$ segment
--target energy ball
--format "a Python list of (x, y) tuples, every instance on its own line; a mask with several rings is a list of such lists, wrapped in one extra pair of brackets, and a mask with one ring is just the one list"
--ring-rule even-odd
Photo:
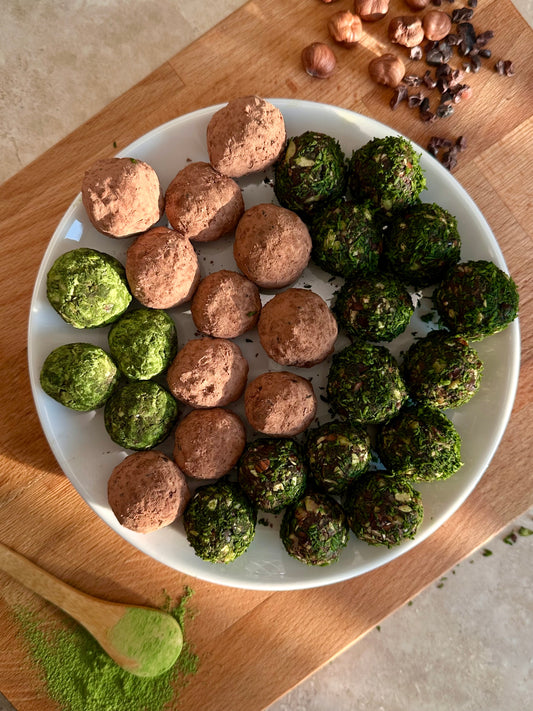
[(282, 542), (289, 555), (308, 565), (323, 566), (333, 563), (339, 560), (342, 550), (347, 545), (349, 538), (349, 529), (345, 513), (341, 505), (331, 497), (324, 493), (318, 492), (309, 492), (296, 503), (288, 508), (283, 517), (280, 529), (280, 534)]
[(145, 162), (128, 157), (100, 159), (85, 172), (81, 187), (82, 201), (91, 222), (99, 232), (115, 238), (123, 238), (148, 230), (159, 220), (163, 213), (164, 200), (158, 177), (154, 169)]
[(428, 332), (426, 337), (413, 343), (407, 351), (402, 366), (402, 371), (409, 393), (413, 399), (440, 409), (455, 408), (468, 402), (479, 389), (483, 371), (483, 364), (476, 352), (463, 337), (444, 331), (435, 331)]
[(277, 438), (260, 438), (248, 444), (238, 464), (238, 480), (245, 493), (258, 509), (268, 512), (277, 513), (291, 503), (300, 498), (304, 491), (307, 477), (305, 465), (299, 445), (293, 439)]
[(246, 442), (246, 435), (244, 426), (240, 418), (233, 412), (220, 408), (193, 410), (182, 420), (178, 424), (175, 431), (174, 460), (185, 474), (196, 479), (218, 479), (229, 472), (236, 464), (244, 449)]
[(332, 353), (338, 333), (336, 320), (326, 303), (319, 295), (309, 290), (292, 288), (279, 293), (264, 305), (258, 323), (258, 332), (261, 344), (270, 358), (281, 365), (299, 367), (310, 367), (323, 361)]
[(451, 331), (462, 335), (469, 340), (478, 340), (503, 330), (518, 316), (519, 298), (518, 289), (513, 279), (492, 262), (484, 260), (472, 260), (454, 265), (447, 273), (434, 294), (436, 306), (443, 323)]
[(200, 281), (191, 304), (191, 312), (193, 320), (198, 330), (213, 337), (230, 339), (241, 335), (255, 327), (257, 323), (261, 309), (261, 301), (258, 288), (253, 282), (237, 272), (226, 270), (221, 270), (208, 275)]
[(175, 325), (171, 317), (164, 311), (142, 308), (126, 313), (112, 325), (108, 335), (108, 339), (110, 351), (121, 372), (130, 380), (148, 380), (167, 370), (177, 351), (177, 334)]
[(105, 427), (111, 439), (117, 444), (123, 447), (135, 450), (145, 450), (150, 449), (164, 440), (169, 434), (178, 416), (178, 407), (176, 401), (163, 387), (152, 381), (134, 381), (118, 389), (107, 401), (104, 408), (104, 421)]
[(328, 376), (327, 392), (330, 404), (335, 411), (347, 420), (363, 424), (377, 424), (388, 421), (396, 414), (407, 399), (407, 390), (396, 361), (386, 347), (363, 342), (358, 342), (335, 354)]
[(310, 259), (312, 244), (308, 228), (296, 213), (274, 204), (265, 203), (253, 206), (244, 213), (236, 228), (233, 251), (235, 261), (239, 269), (253, 282), (263, 289), (274, 289), (285, 287), (292, 283), (302, 274)]
[(50, 303), (63, 320), (76, 328), (94, 328), (106, 325), (116, 320), (128, 307), (132, 298), (129, 290), (123, 265), (115, 257), (90, 248), (82, 247), (65, 253), (56, 259), (47, 275), (47, 296)]
[(203, 242), (213, 241), (234, 230), (238, 221), (244, 212), (244, 202), (240, 188), (234, 180), (215, 171), (209, 163), (201, 162), (192, 162), (180, 171), (171, 182), (167, 189), (165, 197), (165, 211), (170, 224), (176, 230), (192, 241)]
[(165, 227), (156, 227), (139, 236), (128, 249), (126, 259), (126, 274), (132, 293), (139, 302), (146, 307), (156, 309), (167, 309), (190, 301), (200, 280), (200, 270), (197, 255), (190, 241), (175, 231)]
[(176, 464), (160, 452), (133, 452), (114, 468), (108, 482), (108, 499), (111, 509), (122, 526), (139, 533), (149, 533), (169, 525), (182, 515), (190, 498), (190, 494), (185, 477)]
[(238, 483), (222, 479), (217, 482), (198, 488), (185, 511), (183, 520), (187, 539), (197, 556), (207, 561), (215, 563), (230, 563), (246, 551), (254, 538), (257, 515), (255, 508), (247, 498)]
[(234, 343), (226, 339), (205, 338), (191, 340), (178, 352), (167, 373), (167, 379), (170, 390), (177, 399), (195, 408), (205, 408), (222, 407), (237, 400), (243, 392), (246, 385), (249, 367), (239, 347)]
[(286, 140), (285, 124), (281, 112), (269, 102), (257, 96), (252, 95), (234, 99), (214, 114), (209, 122), (207, 129), (207, 148), (210, 162), (214, 169), (224, 175), (235, 178), (267, 169), (277, 160), (284, 147)]
[(40, 371), (40, 384), (44, 391), (52, 398), (68, 408), (79, 411), (88, 411), (102, 407), (114, 390), (120, 378), (116, 364), (108, 354), (101, 348), (88, 343), (71, 343), (55, 348), (46, 358)]
[(292, 373), (284, 371), (262, 373), (247, 386), (244, 397), (245, 410), (248, 421), (254, 429), (267, 435), (283, 437), (292, 437), (304, 431), (312, 422), (316, 414), (317, 402), (311, 383), (306, 379)]

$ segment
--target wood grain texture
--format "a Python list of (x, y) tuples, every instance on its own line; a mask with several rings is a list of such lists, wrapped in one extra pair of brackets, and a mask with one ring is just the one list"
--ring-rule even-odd
[[(159, 605), (165, 591), (178, 596), (187, 584), (194, 588), (193, 606), (198, 613), (188, 630), (201, 662), (200, 670), (182, 694), (183, 709), (256, 711), (262, 709), (328, 661), (486, 541), (533, 503), (533, 479), (528, 475), (533, 411), (532, 340), (533, 313), (531, 201), (533, 74), (533, 32), (508, 0), (486, 0), (474, 16), (477, 31), (494, 30), (493, 58), (479, 74), (466, 75), (474, 95), (445, 120), (428, 126), (404, 105), (392, 112), (388, 104), (392, 91), (372, 84), (366, 70), (369, 59), (386, 46), (386, 22), (365, 26), (367, 37), (355, 49), (334, 48), (339, 62), (333, 78), (323, 81), (306, 76), (300, 65), (300, 50), (311, 41), (327, 40), (326, 20), (337, 7), (306, 0), (253, 0), (173, 58), (0, 187), (0, 212), (2, 241), (1, 342), (1, 414), (0, 539), (57, 576), (89, 593), (124, 602)], [(277, 97), (294, 97), (339, 105), (378, 118), (425, 147), (431, 135), (466, 136), (470, 144), (454, 173), (484, 214), (498, 240), (521, 293), (522, 364), (519, 388), (510, 424), (486, 475), (457, 513), (429, 539), (385, 567), (350, 581), (314, 590), (280, 593), (235, 590), (191, 579), (152, 560), (132, 548), (98, 519), (62, 474), (44, 438), (33, 404), (26, 365), (26, 330), (32, 287), (44, 250), (61, 216), (79, 190), (82, 172), (98, 157), (112, 155), (148, 130), (186, 112), (248, 93)], [(0, 688), (19, 711), (49, 711), (53, 706), (39, 682), (13, 620), (13, 607), (30, 595), (1, 574), (0, 619), (5, 653), (0, 660)], [(517, 76), (503, 78), (491, 69), (497, 59), (513, 59)], [(406, 12), (400, 0), (392, 0), (390, 16)], [(420, 64), (410, 63), (407, 71), (420, 74)]]

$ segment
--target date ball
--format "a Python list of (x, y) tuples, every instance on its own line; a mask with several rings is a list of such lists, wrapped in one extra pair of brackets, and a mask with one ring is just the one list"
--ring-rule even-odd
[(222, 408), (193, 410), (182, 420), (178, 424), (175, 431), (174, 460), (185, 474), (196, 479), (218, 479), (230, 471), (236, 464), (244, 449), (246, 442), (246, 435), (244, 426), (238, 415)]
[(267, 435), (283, 437), (292, 437), (304, 431), (312, 422), (316, 414), (317, 402), (311, 383), (306, 379), (292, 373), (284, 371), (262, 373), (247, 386), (244, 397), (246, 415), (250, 424), (254, 429)]
[(194, 161), (181, 170), (170, 183), (165, 194), (165, 211), (170, 224), (176, 230), (192, 241), (201, 242), (208, 242), (216, 240), (233, 230), (244, 211), (244, 202), (240, 188), (234, 180), (215, 171), (209, 163)]
[(241, 335), (256, 326), (261, 309), (261, 301), (258, 288), (254, 283), (239, 273), (227, 270), (221, 270), (208, 275), (200, 281), (191, 304), (191, 312), (193, 320), (198, 330), (206, 334), (214, 337), (231, 339)]
[(158, 177), (153, 168), (144, 162), (133, 158), (108, 158), (99, 160), (87, 170), (83, 178), (81, 191), (83, 204), (91, 222), (99, 232), (115, 238), (123, 238), (148, 230), (159, 220), (163, 213), (164, 200)]
[(325, 360), (333, 351), (338, 332), (336, 320), (326, 303), (319, 295), (309, 290), (292, 288), (277, 294), (263, 307), (258, 324), (258, 332), (261, 344), (270, 358), (281, 365), (299, 367), (310, 367)]
[(197, 255), (191, 243), (187, 238), (175, 231), (165, 227), (156, 227), (139, 236), (127, 251), (126, 264), (126, 274), (132, 293), (141, 304), (149, 308), (160, 309), (167, 309), (190, 301), (200, 280), (200, 271)]
[(108, 499), (110, 507), (121, 525), (133, 531), (146, 534), (155, 531), (172, 523), (182, 515), (190, 498), (190, 494), (185, 477), (176, 464), (160, 452), (133, 452), (114, 468), (108, 482)]
[(194, 408), (208, 408), (221, 407), (237, 400), (243, 392), (246, 385), (249, 367), (239, 347), (234, 343), (226, 339), (205, 338), (191, 340), (178, 352), (167, 373), (168, 388), (177, 399)]
[(285, 287), (292, 283), (302, 274), (310, 259), (312, 244), (308, 229), (302, 220), (292, 211), (273, 204), (264, 203), (254, 206), (246, 211), (237, 225), (233, 250), (235, 262), (240, 270), (253, 282), (263, 289), (274, 289)]
[(281, 112), (269, 102), (256, 95), (235, 98), (214, 114), (209, 122), (207, 129), (207, 147), (210, 163), (216, 171), (230, 177), (235, 178), (267, 169), (277, 160), (285, 145), (286, 139), (285, 123)]

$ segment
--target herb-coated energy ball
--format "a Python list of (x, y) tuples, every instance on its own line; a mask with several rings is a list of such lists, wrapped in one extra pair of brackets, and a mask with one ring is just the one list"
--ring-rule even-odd
[(184, 525), (187, 539), (197, 555), (204, 560), (215, 563), (230, 563), (245, 552), (254, 538), (257, 512), (242, 490), (239, 484), (222, 479), (215, 483), (204, 486), (197, 489), (184, 513)]
[(327, 392), (329, 401), (334, 410), (347, 420), (365, 424), (376, 424), (387, 421), (397, 414), (407, 398), (407, 390), (396, 361), (386, 347), (363, 342), (357, 342), (334, 355), (328, 378)]
[(402, 283), (393, 276), (384, 273), (373, 277), (363, 277), (346, 281), (338, 293), (333, 308), (340, 327), (352, 339), (364, 339), (378, 342), (383, 341), (388, 343), (405, 331), (414, 312), (414, 307), (410, 294)]
[(346, 181), (346, 172), (345, 157), (337, 140), (323, 133), (312, 131), (308, 131), (298, 136), (290, 138), (284, 152), (275, 166), (274, 192), (281, 205), (306, 217), (315, 213), (325, 205), (343, 194)]
[(167, 370), (177, 351), (177, 334), (175, 325), (171, 317), (164, 311), (142, 308), (126, 313), (112, 325), (108, 335), (108, 339), (110, 351), (121, 372), (130, 380), (147, 380)]
[(145, 450), (150, 449), (165, 439), (170, 432), (178, 416), (178, 407), (176, 401), (163, 387), (152, 381), (134, 381), (118, 389), (107, 401), (104, 408), (104, 421), (106, 430), (113, 441), (123, 447), (135, 450)]
[(397, 476), (385, 471), (370, 471), (353, 485), (347, 494), (344, 505), (349, 525), (357, 537), (371, 545), (383, 545), (389, 548), (400, 544), (406, 540), (414, 538), (423, 519), (423, 504), (419, 493), (405, 477)]
[(466, 403), (472, 398), (479, 388), (483, 371), (483, 364), (477, 353), (464, 338), (445, 331), (434, 331), (428, 333), (426, 337), (414, 342), (407, 351), (402, 366), (402, 371), (409, 393), (413, 399), (441, 409), (457, 407)]
[(378, 208), (390, 214), (416, 203), (419, 195), (426, 186), (426, 181), (419, 160), (419, 155), (408, 140), (400, 137), (390, 136), (383, 138), (374, 138), (353, 153), (348, 166), (348, 184), (355, 199), (359, 201), (369, 200)]
[(470, 340), (478, 340), (503, 330), (518, 316), (519, 296), (517, 286), (512, 278), (491, 262), (484, 260), (471, 260), (454, 266), (447, 273), (437, 289), (434, 296), (437, 309), (443, 322), (449, 330), (462, 335)]
[(46, 358), (40, 371), (40, 384), (44, 391), (51, 397), (65, 406), (78, 411), (89, 411), (103, 406), (114, 390), (119, 380), (120, 376), (116, 365), (112, 358), (101, 348), (88, 343), (70, 343), (55, 348)]
[(308, 565), (323, 566), (333, 563), (339, 560), (343, 548), (347, 545), (349, 537), (349, 529), (345, 513), (341, 505), (325, 493), (317, 492), (309, 492), (296, 503), (288, 507), (283, 517), (280, 529), (280, 534), (284, 547), (291, 556)]
[(50, 303), (63, 320), (76, 328), (93, 328), (106, 325), (116, 320), (128, 307), (132, 298), (129, 290), (123, 265), (115, 257), (90, 248), (81, 247), (65, 253), (56, 259), (47, 275), (47, 296)]
[(435, 283), (441, 279), (448, 268), (457, 263), (460, 257), (461, 239), (458, 231), (456, 218), (443, 208), (435, 204), (420, 203), (411, 207), (393, 219), (386, 233), (383, 252), (384, 264), (404, 283), (422, 287)]
[(451, 476), (462, 466), (461, 457), (461, 438), (454, 425), (442, 412), (426, 405), (420, 405), (404, 409), (393, 419), (381, 428), (377, 436), (377, 451), (384, 466), (390, 471), (414, 481), (425, 481), (444, 480)]
[(260, 509), (267, 512), (277, 513), (300, 497), (304, 491), (307, 477), (305, 465), (299, 445), (293, 439), (281, 438), (261, 438), (248, 444), (238, 464), (238, 480), (250, 500)]
[(354, 423), (333, 421), (321, 425), (308, 431), (305, 447), (309, 475), (320, 489), (330, 494), (341, 494), (352, 483), (367, 470), (371, 460), (370, 439), (369, 435), (365, 428)]

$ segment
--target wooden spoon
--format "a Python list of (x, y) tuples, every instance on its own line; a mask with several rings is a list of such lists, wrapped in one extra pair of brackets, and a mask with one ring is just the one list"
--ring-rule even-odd
[(123, 604), (102, 600), (79, 591), (53, 576), (0, 542), (0, 569), (31, 590), (63, 610), (88, 630), (112, 659), (126, 671), (141, 677), (154, 677), (168, 670), (176, 661), (181, 651), (183, 643), (182, 631), (178, 623), (170, 614), (149, 607)]

